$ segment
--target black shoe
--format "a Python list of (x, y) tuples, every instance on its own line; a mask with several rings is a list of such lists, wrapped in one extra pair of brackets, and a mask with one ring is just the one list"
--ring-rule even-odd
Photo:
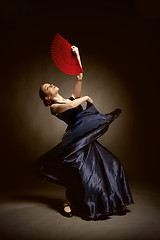
[(109, 122), (107, 123), (111, 124), (117, 117), (118, 119), (118, 117), (122, 111), (121, 109), (117, 108), (117, 109), (112, 112), (111, 112), (107, 114), (104, 115), (107, 117), (109, 116), (109, 121), (108, 119)]
[(116, 118), (121, 114), (122, 110), (118, 108), (116, 110), (110, 113), (112, 115)]
[(69, 206), (70, 208), (70, 205), (68, 204), (66, 205), (64, 205), (62, 211), (63, 209), (62, 214), (62, 215), (69, 218), (73, 216), (72, 212), (70, 211), (71, 212), (66, 212), (65, 209), (65, 207)]
[(117, 109), (109, 113), (105, 114), (107, 116), (108, 115), (112, 115), (113, 120), (119, 116), (121, 114), (122, 110), (118, 108)]

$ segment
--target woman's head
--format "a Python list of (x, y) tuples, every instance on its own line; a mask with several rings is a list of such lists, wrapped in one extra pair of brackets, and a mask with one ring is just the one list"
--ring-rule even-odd
[(39, 90), (39, 95), (40, 97), (43, 101), (45, 106), (46, 106), (50, 105), (46, 102), (49, 100), (55, 101), (54, 100), (54, 98), (57, 97), (59, 89), (59, 88), (53, 85), (53, 84), (46, 83), (42, 85)]

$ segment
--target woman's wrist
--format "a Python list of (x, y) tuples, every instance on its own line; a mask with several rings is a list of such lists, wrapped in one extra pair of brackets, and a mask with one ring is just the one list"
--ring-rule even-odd
[(81, 73), (75, 77), (77, 77), (77, 80), (82, 81), (83, 77), (83, 73)]
[(89, 96), (86, 96), (86, 101), (90, 100), (89, 99)]

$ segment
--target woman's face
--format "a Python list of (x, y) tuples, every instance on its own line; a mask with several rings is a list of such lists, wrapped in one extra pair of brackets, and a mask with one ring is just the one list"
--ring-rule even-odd
[(57, 94), (59, 90), (60, 89), (52, 84), (46, 83), (44, 84), (43, 84), (41, 88), (44, 93), (45, 93), (46, 97), (55, 97)]

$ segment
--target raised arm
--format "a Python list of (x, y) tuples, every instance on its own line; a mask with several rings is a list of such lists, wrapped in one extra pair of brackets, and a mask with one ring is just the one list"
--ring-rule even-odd
[[(81, 95), (82, 83), (83, 73), (80, 73), (80, 74), (76, 76), (76, 80), (73, 93), (72, 92), (72, 97), (76, 98), (75, 99), (80, 97)], [(82, 67), (80, 56), (78, 48), (76, 46), (72, 46), (71, 48), (74, 54), (76, 54), (78, 60), (81, 67)]]

